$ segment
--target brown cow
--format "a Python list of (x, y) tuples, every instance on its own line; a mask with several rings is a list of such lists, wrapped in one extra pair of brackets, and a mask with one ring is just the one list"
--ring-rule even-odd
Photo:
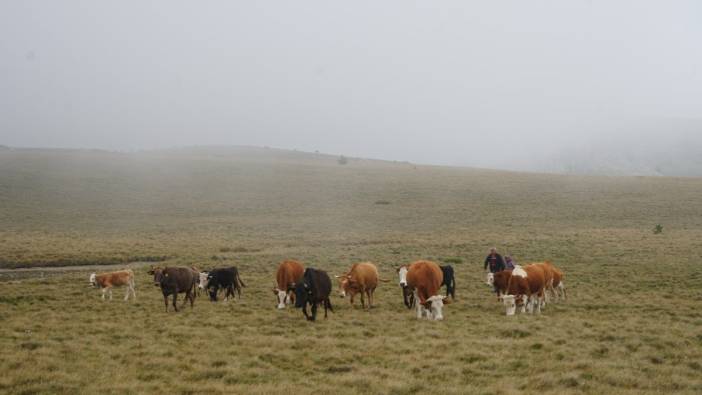
[(127, 269), (123, 271), (118, 271), (98, 274), (94, 273), (91, 274), (89, 280), (92, 285), (101, 289), (102, 291), (102, 299), (105, 300), (105, 293), (109, 291), (109, 297), (112, 301), (112, 287), (124, 286), (128, 287), (126, 293), (124, 300), (127, 301), (131, 291), (134, 301), (136, 298), (135, 289), (134, 274), (132, 270)]
[(273, 293), (277, 296), (278, 304), (277, 309), (284, 309), (286, 305), (294, 301), (295, 294), (294, 293), (296, 284), (299, 283), (303, 276), (304, 272), (304, 267), (300, 262), (293, 260), (286, 260), (281, 262), (276, 273), (276, 285), (273, 289)]
[(514, 315), (517, 306), (521, 306), (523, 314), (527, 309), (532, 314), (535, 307), (538, 314), (541, 312), (541, 308), (545, 285), (545, 275), (543, 265), (535, 264), (524, 266), (516, 265), (508, 282), (507, 293), (503, 297), (503, 301), (507, 309), (506, 315)]
[(350, 302), (353, 306), (354, 300), (355, 293), (361, 293), (361, 299), (362, 307), (365, 308), (364, 294), (367, 295), (369, 308), (373, 306), (373, 295), (379, 280), (377, 267), (371, 262), (355, 263), (348, 272), (336, 277), (339, 283), (339, 297), (345, 297), (347, 292), (350, 296)]
[(554, 266), (551, 261), (546, 261), (542, 264), (549, 269), (552, 276), (550, 283), (547, 284), (547, 288), (552, 297), (557, 300), (561, 297), (566, 300), (566, 293), (565, 286), (563, 281), (564, 275), (562, 271)]
[(445, 296), (440, 296), (439, 292), (443, 279), (443, 274), (439, 265), (433, 262), (421, 260), (410, 264), (406, 276), (407, 286), (414, 290), (415, 299), (417, 300), (416, 306), (417, 318), (422, 318), (426, 313), (427, 319), (443, 320), (442, 309), (445, 302)]
[(553, 293), (553, 288), (552, 284), (554, 275), (553, 272), (554, 266), (548, 261), (543, 262), (533, 263), (532, 264), (541, 266), (544, 272), (544, 297), (542, 301), (542, 308), (545, 303), (550, 302), (549, 299), (550, 293)]
[(494, 287), (498, 300), (501, 300), (504, 294), (506, 294), (509, 281), (513, 271), (508, 269), (494, 273), (492, 277), (492, 284)]
[(178, 309), (176, 302), (178, 293), (185, 293), (185, 299), (182, 306), (190, 299), (191, 308), (193, 308), (196, 289), (200, 274), (191, 268), (185, 267), (177, 267), (153, 268), (147, 272), (154, 276), (154, 285), (160, 287), (163, 293), (166, 310), (168, 312), (168, 296), (173, 295), (172, 305), (177, 313)]

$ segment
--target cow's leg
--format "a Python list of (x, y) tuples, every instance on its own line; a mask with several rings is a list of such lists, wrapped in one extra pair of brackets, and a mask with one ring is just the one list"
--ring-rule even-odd
[(310, 320), (310, 318), (307, 311), (307, 304), (306, 302), (302, 308), (303, 312), (303, 313), (306, 319), (309, 320)]
[(374, 289), (369, 289), (368, 292), (369, 305), (369, 309), (373, 307), (373, 299)]
[[(423, 305), (422, 307), (421, 303), (416, 303), (415, 307), (416, 311), (416, 315), (417, 319), (421, 319), (423, 315)], [(415, 298), (416, 300), (416, 295)], [(416, 291), (415, 292), (416, 294)]]
[(124, 299), (124, 301), (127, 301), (130, 293), (131, 292), (130, 287), (128, 284), (125, 288), (126, 288), (126, 293)]
[(101, 295), (102, 300), (105, 300), (105, 295), (107, 291), (107, 289), (106, 288), (102, 288), (102, 297)]
[(559, 285), (559, 287), (562, 293), (564, 301), (567, 300), (566, 293), (566, 289), (562, 281)]
[(168, 310), (168, 295), (164, 294), (164, 298), (166, 313)]
[(177, 303), (177, 291), (173, 293), (173, 298), (172, 303), (174, 308), (176, 312), (178, 312)]
[(362, 286), (360, 290), (361, 300), (362, 308), (365, 309), (365, 298), (364, 300), (365, 288), (363, 287)]
[(318, 304), (316, 301), (312, 304), (311, 313), (312, 311), (311, 320), (311, 321), (315, 321), (316, 319), (316, 317)]
[(324, 311), (324, 317), (326, 320), (327, 316), (328, 303), (327, 300), (329, 299), (324, 299), (322, 303), (323, 303)]
[(193, 308), (194, 304), (194, 292), (192, 288), (187, 293), (188, 298), (190, 299), (191, 309)]
[(130, 283), (130, 287), (132, 294), (134, 302), (135, 301), (136, 301), (135, 284), (133, 280)]

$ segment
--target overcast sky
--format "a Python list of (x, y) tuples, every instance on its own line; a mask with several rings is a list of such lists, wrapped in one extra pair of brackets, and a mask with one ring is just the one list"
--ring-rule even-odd
[(494, 166), (505, 158), (532, 155), (589, 137), (610, 121), (702, 117), (702, 2), (698, 1), (393, 1), (188, 1), (6, 1), (0, 1), (0, 144), (18, 146), (101, 148), (123, 150), (214, 144), (267, 146), (427, 163)]

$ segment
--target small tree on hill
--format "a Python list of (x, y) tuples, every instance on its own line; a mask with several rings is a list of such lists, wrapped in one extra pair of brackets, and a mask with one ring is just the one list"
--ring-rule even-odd
[(341, 155), (338, 159), (337, 161), (339, 165), (346, 165), (348, 163), (348, 159), (345, 156)]

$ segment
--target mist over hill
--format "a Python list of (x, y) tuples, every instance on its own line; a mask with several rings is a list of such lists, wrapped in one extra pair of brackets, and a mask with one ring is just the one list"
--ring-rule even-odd
[(702, 176), (702, 121), (695, 119), (654, 119), (634, 121), (610, 120), (603, 121), (576, 121), (564, 122), (546, 127), (548, 138), (530, 142), (525, 141), (520, 144), (497, 146), (498, 156), (478, 157), (471, 164), (481, 167), (523, 171), (569, 174), (611, 175), (622, 176)]

